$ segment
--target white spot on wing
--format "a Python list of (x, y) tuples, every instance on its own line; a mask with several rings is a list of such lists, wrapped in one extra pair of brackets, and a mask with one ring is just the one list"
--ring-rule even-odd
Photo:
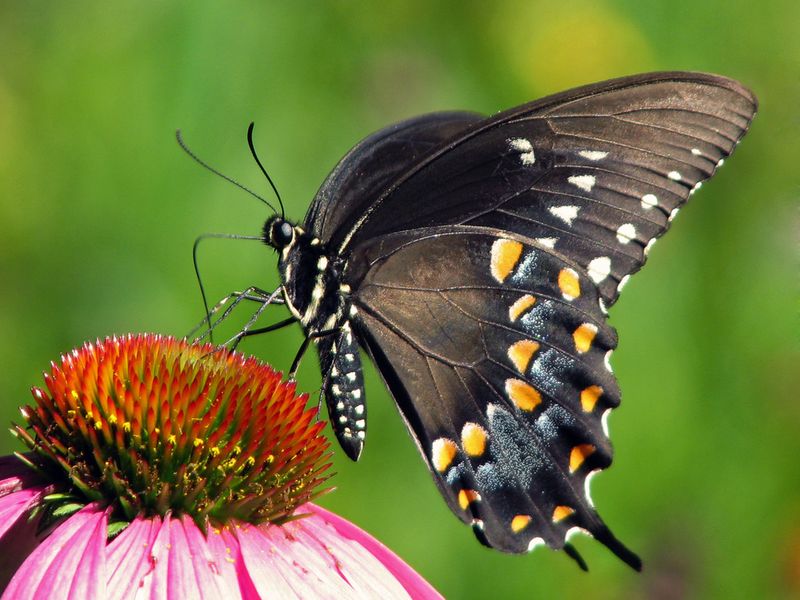
[(596, 182), (596, 178), (592, 175), (575, 175), (568, 178), (569, 182), (579, 188), (587, 192), (591, 192)]
[(601, 415), (601, 425), (605, 436), (609, 438), (609, 432), (608, 419), (611, 412), (611, 408), (609, 408)]
[(682, 175), (677, 171), (670, 171), (667, 175), (668, 178), (674, 181), (679, 181), (682, 179)]
[(585, 496), (587, 501), (590, 506), (594, 507), (593, 501), (591, 497), (591, 490), (590, 488), (591, 482), (595, 475), (601, 471), (599, 469), (595, 469), (589, 473), (586, 477), (584, 482), (584, 486)]
[(642, 196), (641, 203), (643, 209), (648, 210), (658, 205), (658, 201), (657, 197), (653, 194), (646, 194)]
[(543, 246), (553, 249), (558, 239), (554, 237), (550, 237), (546, 238), (536, 238), (535, 242), (537, 242)]
[(613, 350), (608, 350), (604, 356), (604, 365), (607, 371), (611, 373), (613, 373), (613, 371), (610, 362), (611, 355), (613, 354)]
[(579, 210), (579, 206), (558, 206), (556, 207), (550, 207), (549, 210), (552, 214), (571, 226), (573, 220), (577, 217)]
[(520, 159), (523, 165), (528, 166), (535, 164), (535, 156), (531, 142), (524, 138), (514, 138), (509, 140), (508, 140), (510, 147), (514, 150), (520, 152)]
[(644, 249), (644, 255), (647, 256), (655, 243), (658, 240), (654, 237), (648, 242)]
[(696, 156), (698, 156), (702, 155), (702, 153), (699, 149), (695, 148), (692, 148), (691, 151), (692, 154)]
[(321, 256), (318, 260), (317, 267), (319, 271), (323, 271), (327, 268), (328, 264), (328, 258), (325, 256)]
[(677, 215), (679, 211), (679, 208), (676, 207), (671, 211), (669, 216), (668, 218), (668, 222), (670, 222), (674, 220), (674, 219)]
[(579, 155), (589, 160), (593, 161), (597, 161), (601, 160), (607, 156), (608, 152), (603, 151), (589, 150), (579, 151)]
[(610, 274), (611, 266), (611, 261), (609, 257), (598, 257), (589, 262), (588, 268), (588, 273), (590, 277), (595, 283), (599, 284)]
[(536, 547), (546, 545), (542, 537), (535, 537), (531, 539), (528, 545), (527, 550), (529, 552), (533, 551)]
[(618, 293), (622, 291), (622, 290), (625, 286), (630, 278), (630, 274), (627, 274), (620, 280), (617, 287), (617, 291)]
[(619, 227), (616, 233), (616, 237), (621, 244), (627, 244), (631, 241), (636, 238), (636, 231), (635, 226), (631, 223), (625, 223)]

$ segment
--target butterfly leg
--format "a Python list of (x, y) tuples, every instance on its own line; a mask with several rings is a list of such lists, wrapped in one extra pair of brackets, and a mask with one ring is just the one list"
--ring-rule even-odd
[[(201, 340), (211, 335), (212, 330), (228, 317), (235, 308), (244, 300), (256, 302), (260, 304), (283, 304), (284, 300), (272, 292), (268, 292), (257, 287), (251, 286), (241, 292), (237, 291), (229, 294), (220, 300), (197, 325), (190, 330), (184, 337), (189, 338), (195, 335), (195, 333), (203, 327), (207, 327), (207, 330), (201, 335), (195, 338), (195, 342)], [(232, 299), (234, 300), (217, 319), (211, 322), (211, 318), (223, 308)]]

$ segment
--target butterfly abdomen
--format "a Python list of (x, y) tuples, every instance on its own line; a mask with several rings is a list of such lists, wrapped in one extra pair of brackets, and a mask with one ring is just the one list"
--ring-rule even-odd
[(354, 338), (349, 321), (345, 322), (339, 333), (320, 339), (318, 349), (324, 378), (323, 391), (332, 428), (341, 446), (352, 460), (358, 460), (361, 453), (366, 435), (366, 409), (362, 368), (357, 342)]

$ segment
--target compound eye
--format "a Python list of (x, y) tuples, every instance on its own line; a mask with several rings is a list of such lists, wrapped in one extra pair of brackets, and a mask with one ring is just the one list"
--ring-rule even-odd
[(294, 229), (288, 221), (277, 220), (272, 224), (271, 237), (275, 247), (282, 248), (288, 245), (292, 242), (294, 235)]

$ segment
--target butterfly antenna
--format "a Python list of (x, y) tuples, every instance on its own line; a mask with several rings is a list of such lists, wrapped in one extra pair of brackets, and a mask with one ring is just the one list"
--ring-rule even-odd
[(279, 202), (281, 209), (281, 219), (285, 218), (284, 206), (280, 195), (273, 181), (262, 164), (257, 155), (254, 145), (252, 137), (254, 126), (254, 122), (251, 122), (248, 128), (247, 137), (248, 144), (252, 155), (269, 183)]
[(177, 141), (183, 150), (194, 160), (199, 164), (211, 172), (217, 175), (253, 196), (271, 208), (273, 212), (277, 212), (272, 204), (264, 198), (240, 183), (225, 175), (202, 160), (192, 151), (188, 147), (184, 141), (180, 130), (176, 130), (176, 137)]

